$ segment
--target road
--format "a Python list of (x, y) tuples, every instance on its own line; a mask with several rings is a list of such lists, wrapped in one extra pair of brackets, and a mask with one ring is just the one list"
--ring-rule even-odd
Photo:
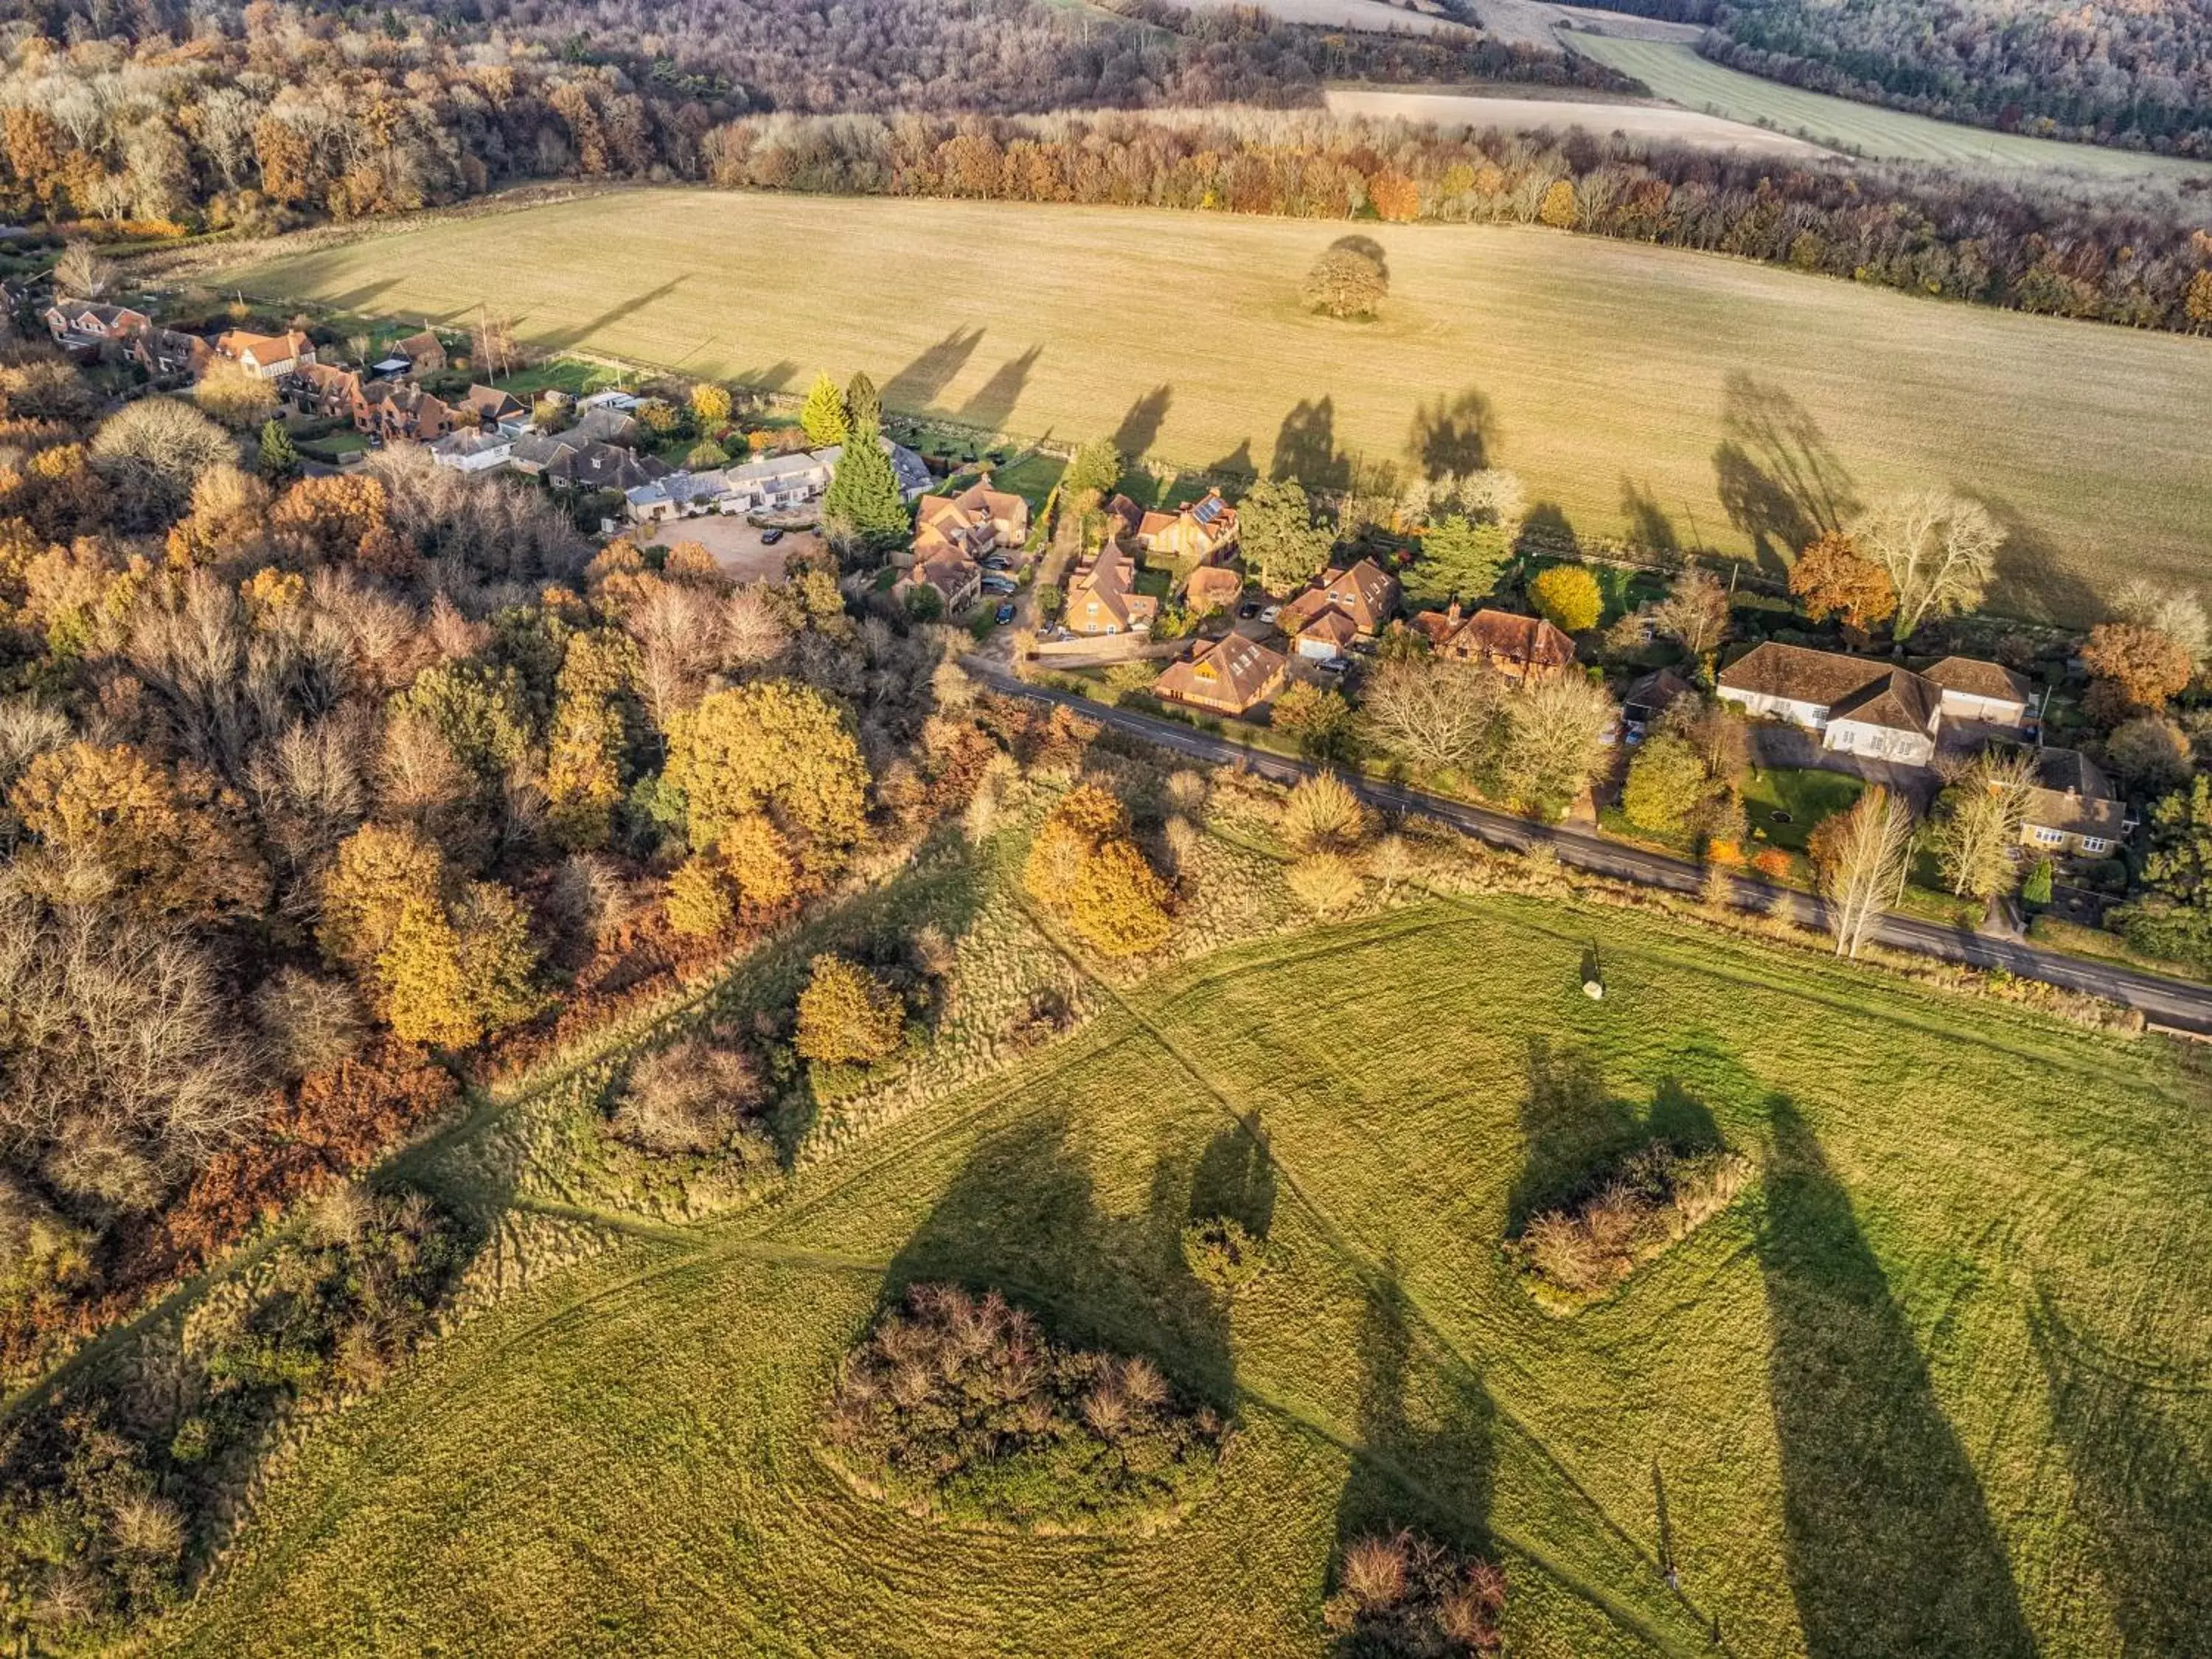
[[(2212, 1036), (2212, 988), (1902, 916), (1882, 919), (1874, 938), (1888, 947), (1983, 968), (2001, 968), (2019, 976), (2094, 994), (2139, 1011), (2154, 1024)], [(1622, 880), (1684, 892), (1702, 891), (1706, 867), (1694, 862), (1610, 841), (1578, 824), (1547, 825), (1385, 781), (1346, 776), (1345, 781), (1369, 804), (1393, 812), (1421, 814), (1491, 843), (1519, 850), (1540, 843), (1552, 846), (1563, 863)], [(1173, 721), (1022, 682), (996, 661), (970, 655), (962, 659), (971, 676), (994, 690), (1071, 708), (1092, 720), (1208, 764), (1237, 764), (1276, 781), (1294, 782), (1318, 769), (1311, 763), (1272, 754)], [(1811, 896), (1739, 875), (1732, 878), (1738, 907), (1784, 915), (1813, 927), (1824, 924), (1825, 905)]]

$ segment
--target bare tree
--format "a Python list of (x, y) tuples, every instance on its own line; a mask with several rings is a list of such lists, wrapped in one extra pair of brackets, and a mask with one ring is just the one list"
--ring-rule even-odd
[(1502, 678), (1476, 664), (1422, 659), (1387, 663), (1372, 678), (1364, 701), (1364, 714), (1371, 734), (1382, 747), (1417, 767), (1430, 770), (1466, 772), (1486, 762), (1498, 742), (1506, 692)]
[(1908, 804), (1879, 785), (1866, 791), (1850, 809), (1824, 823), (1815, 834), (1815, 851), (1838, 954), (1856, 959), (1900, 887), (1913, 837), (1913, 822)]
[(488, 306), (481, 306), (471, 326), (471, 350), (477, 373), (488, 381), (503, 378), (521, 367), (521, 355), (514, 337), (513, 320), (507, 313), (493, 312)]
[(2120, 589), (2113, 602), (2113, 612), (2118, 620), (2153, 629), (2181, 645), (2198, 665), (2212, 659), (2212, 619), (2209, 619), (2203, 600), (2194, 592), (2171, 591), (2146, 578), (2132, 579)]
[(1693, 658), (1703, 659), (1725, 639), (1729, 623), (1729, 602), (1726, 588), (1715, 574), (1700, 565), (1686, 567), (1674, 580), (1666, 599), (1654, 609), (1651, 621), (1659, 633), (1677, 641)]
[(1956, 896), (1987, 898), (2011, 890), (2021, 878), (2016, 859), (2029, 793), (2039, 783), (2033, 759), (2023, 753), (2004, 756), (1985, 751), (1960, 769), (1942, 799), (1930, 839), (1939, 866)]
[(97, 254), (89, 242), (80, 240), (69, 242), (54, 266), (53, 276), (57, 296), (99, 300), (107, 294), (116, 280), (118, 270), (114, 263)]
[(1890, 497), (1867, 512), (1852, 527), (1852, 538), (1865, 554), (1887, 573), (1897, 593), (1898, 607), (1892, 623), (1894, 638), (1906, 640), (1926, 621), (1966, 610), (1978, 603), (1989, 584), (2003, 535), (1988, 511), (1979, 504), (1940, 490), (1925, 490)]

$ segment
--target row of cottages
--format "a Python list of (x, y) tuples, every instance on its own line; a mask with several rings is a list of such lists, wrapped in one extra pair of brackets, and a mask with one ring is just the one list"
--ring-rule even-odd
[[(827, 489), (842, 452), (840, 445), (810, 452), (794, 452), (698, 471), (662, 470), (650, 479), (625, 489), (627, 515), (633, 523), (647, 524), (708, 514), (795, 513), (820, 499)], [(927, 465), (916, 453), (879, 436), (904, 496), (909, 502), (924, 495), (930, 481)], [(590, 410), (570, 431), (538, 442), (526, 452), (518, 445), (517, 466), (538, 463), (538, 449), (592, 429), (594, 420), (619, 411), (608, 405)]]
[(1546, 619), (1488, 609), (1466, 614), (1455, 600), (1446, 611), (1422, 611), (1413, 619), (1413, 625), (1440, 658), (1478, 663), (1516, 682), (1537, 682), (1557, 678), (1571, 671), (1576, 661), (1576, 648), (1571, 638)]
[(1771, 641), (1760, 644), (1720, 672), (1717, 695), (1756, 715), (1778, 719), (1820, 734), (1825, 750), (1919, 767), (1933, 762), (1942, 723), (1947, 718), (2014, 735), (2027, 732), (2032, 693), (2025, 679), (1996, 664), (1959, 657), (1946, 658), (1922, 673), (1893, 664)]
[(1399, 604), (1400, 583), (1370, 559), (1364, 558), (1348, 568), (1333, 568), (1322, 574), (1314, 585), (1282, 606), (1277, 625), (1291, 638), (1296, 654), (1310, 660), (1332, 661), (1345, 658), (1355, 639), (1372, 639), (1389, 623)]
[(295, 330), (273, 336), (233, 329), (219, 335), (212, 343), (201, 337), (156, 325), (147, 313), (124, 305), (58, 297), (42, 315), (54, 343), (74, 356), (128, 357), (156, 378), (187, 376), (197, 380), (217, 357), (228, 358), (264, 379), (278, 380), (315, 360), (315, 348), (307, 336)]

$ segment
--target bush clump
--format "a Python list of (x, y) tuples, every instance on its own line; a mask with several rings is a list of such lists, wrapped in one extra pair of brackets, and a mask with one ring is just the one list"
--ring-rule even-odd
[(1339, 1588), (1324, 1606), (1324, 1623), (1339, 1638), (1338, 1653), (1362, 1659), (1437, 1659), (1497, 1651), (1503, 1644), (1499, 1621), (1506, 1600), (1505, 1577), (1494, 1564), (1463, 1554), (1429, 1537), (1405, 1530), (1355, 1540), (1345, 1548), (1339, 1567)]
[(1185, 1261), (1194, 1276), (1209, 1287), (1230, 1296), (1255, 1280), (1267, 1267), (1267, 1245), (1233, 1218), (1218, 1214), (1188, 1224), (1181, 1238)]
[(1681, 1239), (1730, 1205), (1747, 1181), (1751, 1167), (1741, 1156), (1717, 1147), (1686, 1151), (1658, 1140), (1636, 1152), (1577, 1201), (1538, 1213), (1508, 1246), (1509, 1253), (1541, 1289), (1574, 1306), (1602, 1296), (1648, 1260)]
[(653, 1052), (635, 1061), (609, 1121), (609, 1133), (623, 1143), (655, 1156), (731, 1156), (744, 1165), (766, 1160), (774, 1152), (760, 1115), (768, 1094), (760, 1066), (747, 1052), (693, 1037)]
[(834, 1456), (860, 1482), (922, 1514), (1047, 1531), (1107, 1529), (1158, 1516), (1187, 1498), (1214, 1469), (1230, 1431), (1212, 1408), (1182, 1401), (1150, 1359), (1068, 1348), (1047, 1340), (1031, 1315), (1010, 1306), (996, 1291), (976, 1296), (951, 1285), (915, 1285), (844, 1362), (823, 1431)]

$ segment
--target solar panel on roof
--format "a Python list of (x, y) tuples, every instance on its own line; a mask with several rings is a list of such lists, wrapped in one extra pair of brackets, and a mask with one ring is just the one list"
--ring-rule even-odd
[(1194, 507), (1192, 510), (1194, 518), (1201, 526), (1209, 525), (1225, 504), (1217, 498), (1210, 497)]

